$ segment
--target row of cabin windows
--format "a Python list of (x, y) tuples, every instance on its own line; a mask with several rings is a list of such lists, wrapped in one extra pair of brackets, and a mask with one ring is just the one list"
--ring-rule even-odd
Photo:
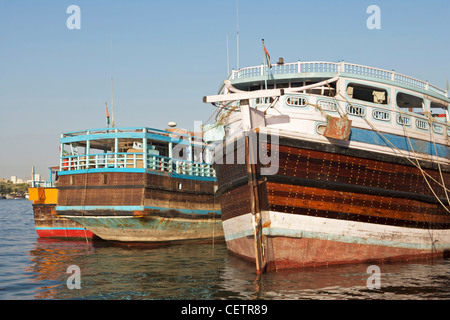
[[(387, 90), (378, 88), (360, 85), (351, 83), (347, 87), (347, 94), (350, 98), (378, 104), (387, 105), (389, 101)], [(424, 111), (424, 100), (419, 97), (401, 92), (398, 92), (396, 96), (396, 104), (402, 111), (411, 112), (422, 114)], [(434, 117), (445, 117), (447, 106), (436, 102), (431, 101), (430, 110)]]
[[(336, 96), (336, 82), (328, 84), (323, 86), (311, 89), (303, 90), (302, 93), (311, 94), (322, 95), (332, 97)], [(296, 82), (289, 82), (271, 83), (267, 83), (267, 89), (293, 88), (297, 88), (317, 83), (317, 81), (298, 81)], [(236, 87), (241, 90), (254, 91), (266, 89), (266, 84), (255, 84), (248, 87), (241, 87), (237, 84)]]
[[(390, 103), (388, 93), (385, 89), (368, 86), (352, 83), (350, 83), (347, 87), (346, 91), (349, 98), (377, 104), (386, 105)], [(400, 92), (396, 95), (396, 101), (397, 105), (402, 111), (413, 112), (421, 114), (424, 110), (424, 100), (416, 96)], [(336, 82), (318, 88), (308, 89), (301, 92), (303, 93), (321, 95), (332, 97), (336, 96)], [(317, 83), (312, 81), (297, 81), (299, 82), (273, 83), (267, 83), (267, 89), (284, 88), (291, 88), (300, 87)], [(447, 106), (431, 101), (430, 108), (431, 113), (436, 117), (445, 117)], [(296, 98), (297, 100), (288, 99), (287, 104), (291, 106), (306, 106), (306, 101), (302, 98)], [(249, 91), (265, 89), (265, 84), (256, 84), (246, 88)], [(258, 98), (256, 101), (257, 104), (264, 104), (273, 102), (272, 98)]]

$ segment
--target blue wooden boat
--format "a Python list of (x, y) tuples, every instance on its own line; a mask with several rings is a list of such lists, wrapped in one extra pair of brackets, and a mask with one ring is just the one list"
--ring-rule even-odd
[(203, 141), (201, 135), (175, 128), (161, 130), (144, 127), (108, 128), (64, 133), (61, 137), (60, 170), (57, 183), (58, 197), (56, 210), (57, 214), (75, 221), (84, 226), (93, 233), (104, 240), (129, 242), (168, 243), (184, 241), (208, 241), (223, 238), (220, 205), (215, 200), (214, 193), (216, 185), (215, 171), (205, 159), (209, 155), (210, 149)]

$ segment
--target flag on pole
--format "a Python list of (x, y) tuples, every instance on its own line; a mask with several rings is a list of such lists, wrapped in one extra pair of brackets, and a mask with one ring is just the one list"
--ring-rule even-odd
[(106, 115), (107, 119), (107, 125), (109, 128), (110, 122), (110, 117), (107, 106), (107, 103), (105, 102)]
[(270, 62), (270, 56), (264, 44), (264, 39), (262, 39), (263, 48), (266, 61), (268, 67), (271, 68), (272, 68), (272, 66)]

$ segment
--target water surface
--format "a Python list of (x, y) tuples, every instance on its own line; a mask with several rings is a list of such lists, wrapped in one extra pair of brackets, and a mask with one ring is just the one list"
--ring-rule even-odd
[[(119, 245), (106, 242), (93, 242), (40, 239), (35, 232), (31, 202), (24, 200), (0, 200), (0, 300), (48, 299), (69, 299), (124, 300), (128, 299), (201, 300), (238, 299), (249, 300), (259, 299), (268, 300), (370, 300), (374, 299), (391, 300), (405, 299), (409, 300), (450, 299), (450, 259), (439, 259), (434, 261), (380, 264), (380, 289), (370, 289), (367, 285), (369, 264), (363, 264), (279, 271), (256, 276), (253, 265), (227, 252), (225, 243), (216, 241), (212, 244), (185, 244), (154, 248)], [(67, 281), (72, 274), (67, 272), (69, 267), (74, 265), (80, 268), (81, 289), (68, 289)]]

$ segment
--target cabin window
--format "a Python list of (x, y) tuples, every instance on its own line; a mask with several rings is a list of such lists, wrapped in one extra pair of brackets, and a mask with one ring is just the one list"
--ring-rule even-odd
[(257, 105), (262, 104), (269, 104), (273, 102), (273, 98), (271, 97), (261, 97), (263, 98), (259, 97), (261, 98), (256, 98), (256, 101), (255, 101)]
[[(327, 96), (334, 97), (336, 94), (336, 82), (334, 82), (329, 84), (325, 84), (321, 86), (310, 89), (305, 90), (304, 92), (309, 94), (313, 94)], [(306, 85), (310, 85), (316, 83), (316, 82), (307, 81), (303, 84)]]
[(385, 121), (390, 121), (391, 113), (383, 110), (373, 110), (373, 118), (378, 120)]
[(388, 104), (388, 95), (386, 90), (384, 89), (367, 86), (352, 83), (347, 86), (347, 94), (349, 98), (360, 100), (373, 103), (380, 104)]
[(397, 115), (397, 123), (401, 125), (408, 126), (412, 125), (411, 124), (411, 118), (407, 116), (405, 116)]
[(396, 99), (397, 105), (401, 110), (409, 112), (413, 112), (422, 114), (423, 112), (423, 107), (424, 103), (422, 98), (408, 94), (400, 92), (397, 95)]
[(433, 127), (432, 127), (434, 132), (438, 134), (444, 134), (444, 129), (442, 125), (437, 123), (433, 123)]
[(433, 117), (440, 121), (445, 121), (447, 114), (447, 106), (443, 104), (435, 102), (432, 101), (430, 104), (430, 110)]
[(365, 117), (366, 113), (366, 109), (364, 107), (360, 106), (347, 105), (347, 110), (346, 108), (347, 114), (361, 117)]
[(429, 126), (429, 123), (426, 121), (420, 119), (416, 119), (416, 124), (417, 128), (424, 130), (428, 130)]
[(337, 111), (338, 109), (337, 105), (335, 102), (326, 100), (319, 100), (318, 103), (319, 107), (323, 110), (330, 111)]
[(298, 97), (290, 96), (286, 98), (286, 104), (289, 106), (299, 107), (303, 107), (306, 106), (307, 100), (304, 98), (302, 97)]

